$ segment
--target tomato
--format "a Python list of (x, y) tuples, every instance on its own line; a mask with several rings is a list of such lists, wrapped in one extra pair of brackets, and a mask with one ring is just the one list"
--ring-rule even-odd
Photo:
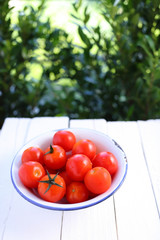
[(44, 152), (38, 147), (30, 147), (25, 150), (24, 151), (22, 154), (22, 155), (21, 159), (22, 163), (29, 161), (36, 161), (41, 163), (42, 164), (43, 164), (43, 160)]
[(62, 130), (58, 131), (54, 134), (53, 139), (53, 143), (54, 145), (58, 145), (62, 147), (66, 152), (72, 150), (73, 146), (76, 142), (76, 138), (74, 134), (70, 131), (65, 130)]
[(61, 147), (57, 145), (49, 145), (51, 146), (47, 148), (44, 152), (44, 163), (48, 168), (53, 169), (59, 169), (65, 166), (66, 162), (67, 159), (65, 150)]
[(92, 167), (92, 163), (88, 157), (82, 154), (75, 154), (67, 160), (66, 166), (66, 170), (68, 175), (71, 179), (71, 180), (76, 181), (83, 181), (85, 175)]
[(103, 151), (105, 152), (101, 152), (97, 154), (93, 160), (93, 167), (95, 167), (99, 166), (103, 167), (107, 169), (111, 175), (115, 174), (118, 168), (118, 162), (115, 156), (110, 152), (109, 152)]
[(64, 180), (66, 184), (66, 186), (70, 184), (71, 182), (71, 180), (68, 175), (66, 170), (64, 170), (58, 174), (62, 177), (63, 177)]
[(74, 146), (73, 145), (72, 154), (83, 154), (85, 155), (92, 160), (96, 154), (96, 147), (94, 143), (90, 140), (86, 139), (81, 139), (80, 141), (76, 142)]
[(38, 162), (28, 161), (30, 162), (25, 162), (20, 166), (18, 174), (21, 181), (26, 187), (32, 188), (36, 188), (38, 186), (38, 182), (46, 173), (42, 165)]
[(108, 190), (111, 185), (111, 176), (110, 174), (105, 168), (101, 167), (94, 167), (96, 168), (92, 168), (90, 171), (89, 170), (85, 176), (84, 181), (84, 182), (88, 190), (95, 194), (99, 194), (103, 193)]
[(89, 194), (88, 190), (84, 184), (85, 183), (79, 182), (73, 182), (67, 186), (66, 193), (66, 198), (69, 203), (77, 203), (82, 202), (88, 200)]
[(66, 186), (65, 182), (63, 178), (57, 174), (51, 174), (51, 176), (48, 172), (40, 181), (38, 185), (38, 192), (41, 198), (47, 201), (52, 202), (57, 202), (61, 200), (64, 196), (66, 192)]

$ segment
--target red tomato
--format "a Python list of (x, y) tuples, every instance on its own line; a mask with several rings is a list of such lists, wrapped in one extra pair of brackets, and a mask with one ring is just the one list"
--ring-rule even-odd
[(21, 158), (22, 163), (30, 161), (34, 161), (39, 162), (42, 164), (43, 164), (43, 160), (44, 152), (42, 151), (43, 150), (37, 147), (30, 147), (25, 150), (24, 151)]
[(72, 182), (68, 175), (66, 170), (64, 170), (58, 174), (62, 177), (63, 177), (64, 180), (66, 184), (66, 186), (70, 184)]
[(85, 183), (79, 182), (72, 182), (71, 184), (67, 186), (66, 194), (66, 198), (69, 203), (77, 203), (82, 202), (88, 200), (89, 195), (89, 191), (88, 190), (84, 184)]
[(47, 174), (41, 179), (38, 185), (38, 192), (42, 199), (43, 199), (49, 202), (57, 202), (61, 200), (64, 196), (66, 192), (66, 185), (64, 179), (60, 176), (56, 174), (50, 174), (52, 175)]
[(85, 176), (84, 181), (84, 182), (88, 190), (95, 194), (99, 194), (103, 193), (108, 190), (111, 185), (111, 176), (110, 174), (105, 168), (101, 167), (94, 167), (96, 168), (92, 168), (90, 171), (89, 170)]
[(76, 142), (76, 138), (74, 134), (72, 132), (64, 130), (59, 130), (61, 131), (58, 131), (54, 134), (53, 139), (53, 143), (54, 145), (58, 145), (62, 147), (66, 152), (72, 150), (73, 146)]
[(83, 139), (81, 140), (74, 144), (76, 145), (73, 146), (72, 153), (73, 154), (83, 154), (85, 155), (92, 160), (96, 154), (96, 147), (94, 143), (90, 140), (86, 139)]
[(46, 173), (43, 167), (39, 162), (34, 162), (30, 161), (22, 164), (19, 169), (19, 177), (22, 183), (27, 187), (32, 188), (36, 188), (38, 186), (38, 182)]
[(92, 163), (88, 157), (82, 154), (75, 154), (67, 160), (66, 166), (66, 170), (69, 177), (74, 181), (83, 181), (85, 175), (92, 167)]
[(45, 150), (44, 159), (44, 164), (51, 169), (59, 169), (65, 166), (66, 162), (67, 159), (65, 150), (61, 147), (57, 145), (53, 145), (49, 147)]
[(118, 162), (115, 156), (110, 152), (109, 152), (103, 151), (105, 152), (101, 152), (97, 154), (93, 160), (93, 167), (97, 167), (98, 166), (103, 167), (107, 169), (111, 175), (115, 174), (118, 168)]

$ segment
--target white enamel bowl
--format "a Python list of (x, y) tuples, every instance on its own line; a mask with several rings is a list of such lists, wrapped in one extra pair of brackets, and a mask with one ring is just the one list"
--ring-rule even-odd
[(25, 199), (36, 206), (48, 209), (55, 210), (60, 210), (64, 211), (69, 210), (76, 210), (85, 208), (90, 207), (101, 202), (105, 200), (114, 194), (120, 187), (124, 181), (126, 176), (128, 165), (125, 153), (119, 145), (113, 139), (106, 135), (97, 131), (89, 129), (77, 128), (69, 128), (65, 130), (71, 131), (75, 134), (77, 141), (81, 139), (88, 139), (93, 140), (97, 147), (97, 153), (101, 151), (109, 151), (113, 153), (116, 157), (118, 161), (118, 170), (113, 179), (111, 186), (108, 191), (89, 200), (84, 202), (72, 204), (60, 203), (53, 203), (45, 201), (38, 196), (35, 192), (26, 188), (21, 182), (18, 175), (18, 171), (21, 164), (21, 155), (25, 149), (31, 146), (38, 146), (44, 150), (52, 143), (52, 139), (55, 132), (59, 130), (54, 130), (43, 134), (33, 139), (23, 146), (18, 152), (14, 158), (11, 167), (11, 179), (14, 186), (18, 193)]

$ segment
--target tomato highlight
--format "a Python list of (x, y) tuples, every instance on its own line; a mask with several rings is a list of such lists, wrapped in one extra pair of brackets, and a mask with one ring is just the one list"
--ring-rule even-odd
[(42, 165), (38, 162), (28, 161), (29, 162), (24, 162), (20, 167), (18, 172), (19, 176), (20, 179), (23, 184), (27, 187), (32, 188), (36, 188), (38, 185), (39, 180), (45, 175), (45, 171)]

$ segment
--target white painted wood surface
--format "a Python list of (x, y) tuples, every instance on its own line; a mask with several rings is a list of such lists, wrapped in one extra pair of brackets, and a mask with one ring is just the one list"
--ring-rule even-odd
[[(0, 133), (0, 240), (33, 240), (49, 239), (58, 240), (121, 240), (160, 240), (160, 145), (159, 141), (160, 135), (160, 120), (154, 120), (131, 122), (107, 122), (103, 119), (79, 120), (71, 120), (67, 117), (44, 117), (31, 119), (27, 118), (10, 118), (6, 119)], [(119, 143), (126, 153), (128, 160), (128, 171), (126, 179), (123, 185), (115, 195), (102, 203), (87, 209), (66, 212), (46, 210), (33, 205), (21, 198), (12, 185), (10, 178), (10, 169), (11, 163), (15, 154), (22, 145), (32, 138), (44, 132), (57, 129), (68, 127), (76, 127), (91, 128), (105, 133), (111, 136)]]

